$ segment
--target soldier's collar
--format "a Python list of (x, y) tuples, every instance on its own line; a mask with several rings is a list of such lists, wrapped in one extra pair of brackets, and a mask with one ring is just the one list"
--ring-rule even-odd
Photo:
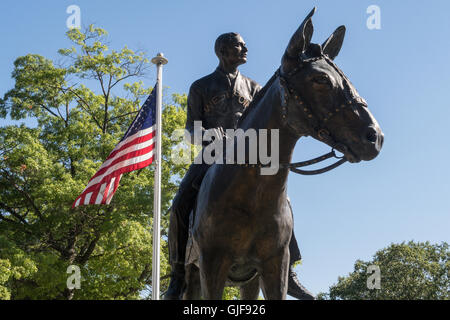
[[(216, 70), (218, 73), (230, 79), (229, 75), (231, 74), (225, 72), (219, 67), (217, 67)], [(237, 69), (236, 73), (232, 79), (238, 79), (236, 78), (240, 75), (240, 71)]]

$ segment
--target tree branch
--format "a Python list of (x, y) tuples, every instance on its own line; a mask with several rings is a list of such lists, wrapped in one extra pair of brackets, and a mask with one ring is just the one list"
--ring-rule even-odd
[[(64, 121), (64, 118), (60, 115), (57, 114), (52, 111), (51, 110), (51, 109), (42, 104), (37, 104), (40, 106), (52, 115), (58, 118), (62, 118)], [(58, 111), (59, 113), (59, 110)]]
[[(78, 98), (78, 102), (83, 109), (87, 111), (87, 112), (92, 118), (96, 124), (99, 128), (100, 129), (102, 129), (102, 127), (98, 121), (89, 108), (89, 104), (75, 91), (69, 88), (70, 91)], [(83, 107), (83, 103), (85, 107), (84, 109)]]
[(28, 202), (32, 207), (39, 218), (43, 221), (45, 220), (45, 219), (39, 209), (35, 204), (34, 201), (28, 193), (24, 190), (19, 187), (12, 178), (10, 174), (5, 170), (4, 169), (2, 170), (4, 174), (14, 188), (15, 189), (20, 193), (25, 196), (25, 197)]
[(96, 245), (100, 238), (100, 233), (98, 232), (96, 232), (94, 239), (91, 241), (90, 242), (86, 250), (77, 257), (75, 261), (80, 264), (83, 265), (88, 261), (96, 246)]
[(22, 216), (17, 213), (15, 209), (8, 206), (5, 203), (1, 202), (0, 203), (0, 208), (4, 209), (5, 210), (15, 217), (21, 222), (26, 225), (30, 225), (29, 224)]
[(131, 114), (135, 114), (139, 111), (131, 111), (133, 112), (129, 112), (125, 114), (110, 118), (109, 120), (112, 121), (117, 119), (123, 117), (127, 116)]

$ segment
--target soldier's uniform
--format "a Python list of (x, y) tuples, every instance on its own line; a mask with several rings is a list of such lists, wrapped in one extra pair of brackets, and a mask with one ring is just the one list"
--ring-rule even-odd
[(224, 129), (235, 129), (244, 109), (249, 105), (255, 95), (262, 87), (254, 81), (244, 76), (238, 71), (235, 79), (230, 79), (224, 72), (217, 68), (213, 73), (194, 82), (191, 86), (188, 98), (188, 103), (186, 127), (188, 131), (193, 132), (194, 121), (202, 121), (203, 128), (208, 129), (221, 127)]

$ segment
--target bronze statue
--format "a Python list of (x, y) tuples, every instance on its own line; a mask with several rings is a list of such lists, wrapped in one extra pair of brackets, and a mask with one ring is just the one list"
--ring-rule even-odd
[(186, 275), (187, 285), (184, 295), (184, 299), (221, 299), (226, 284), (240, 285), (242, 299), (257, 299), (260, 285), (266, 299), (282, 299), (286, 298), (290, 255), (289, 248), (292, 233), (293, 221), (286, 194), (287, 180), (293, 151), (299, 137), (310, 136), (329, 145), (344, 154), (345, 159), (352, 163), (374, 159), (382, 148), (384, 136), (377, 122), (368, 109), (367, 104), (344, 74), (333, 61), (340, 51), (344, 39), (345, 27), (339, 27), (322, 45), (311, 43), (313, 28), (311, 20), (315, 8), (306, 18), (292, 37), (282, 58), (281, 66), (244, 112), (237, 125), (243, 129), (279, 129), (280, 145), (280, 163), (278, 172), (274, 175), (260, 175), (261, 166), (214, 164), (207, 171), (200, 186), (195, 209), (195, 218), (193, 222), (191, 247), (194, 254), (189, 256)]
[[(218, 37), (215, 44), (215, 52), (219, 59), (219, 65), (213, 73), (194, 82), (191, 86), (188, 98), (188, 104), (186, 128), (194, 137), (194, 121), (201, 121), (203, 126), (202, 131), (209, 129), (214, 129), (214, 139), (225, 139), (224, 129), (237, 128), (238, 122), (243, 112), (250, 104), (261, 88), (256, 82), (246, 77), (239, 72), (237, 67), (247, 61), (247, 47), (241, 36), (236, 33), (227, 33)], [(170, 212), (169, 239), (170, 261), (172, 268), (172, 274), (169, 288), (165, 295), (165, 299), (181, 299), (185, 285), (185, 261), (189, 216), (194, 206), (199, 186), (204, 175), (209, 168), (208, 164), (192, 164), (182, 181), (176, 196), (173, 201)], [(306, 290), (299, 282), (292, 268), (290, 268), (289, 287), (289, 294), (300, 299), (314, 299), (313, 295)], [(294, 236), (292, 236), (291, 246), (291, 260), (290, 267), (296, 261), (301, 259), (300, 252)], [(203, 141), (190, 141), (199, 144)]]

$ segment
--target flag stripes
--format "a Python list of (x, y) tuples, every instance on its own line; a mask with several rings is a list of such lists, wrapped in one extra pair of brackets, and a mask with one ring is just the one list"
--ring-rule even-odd
[(156, 111), (156, 90), (153, 90), (124, 136), (109, 155), (99, 169), (89, 181), (85, 189), (77, 198), (73, 204), (72, 208), (82, 205), (101, 204), (109, 204), (119, 185), (120, 179), (124, 173), (129, 172), (143, 168), (151, 164), (154, 158), (154, 153), (156, 133), (155, 117)]

